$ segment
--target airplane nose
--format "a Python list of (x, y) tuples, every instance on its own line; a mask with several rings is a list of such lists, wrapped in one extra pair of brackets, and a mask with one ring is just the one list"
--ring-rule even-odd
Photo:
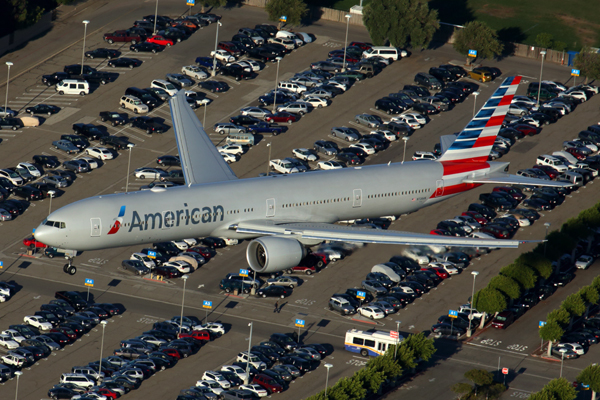
[(51, 245), (51, 243), (47, 243), (50, 241), (51, 232), (52, 228), (48, 226), (44, 225), (39, 225), (35, 230), (35, 231), (33, 235), (36, 241), (38, 241), (47, 245)]

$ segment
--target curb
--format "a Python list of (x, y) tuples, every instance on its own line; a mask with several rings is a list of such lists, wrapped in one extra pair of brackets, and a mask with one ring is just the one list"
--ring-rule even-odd
[(362, 320), (354, 318), (351, 318), (351, 320), (364, 323), (375, 325), (377, 325), (377, 323), (373, 321)]
[(144, 277), (143, 279), (149, 281), (160, 283), (168, 284), (168, 282), (164, 280), (155, 279), (151, 278), (148, 278)]
[(553, 358), (546, 356), (538, 356), (542, 359), (543, 359), (547, 361), (558, 362), (560, 363), (562, 361), (555, 358)]

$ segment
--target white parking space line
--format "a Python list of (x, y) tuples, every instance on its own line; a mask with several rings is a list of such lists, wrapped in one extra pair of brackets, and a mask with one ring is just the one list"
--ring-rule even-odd
[(13, 137), (17, 136), (15, 134), (1, 133), (0, 132), (0, 137)]

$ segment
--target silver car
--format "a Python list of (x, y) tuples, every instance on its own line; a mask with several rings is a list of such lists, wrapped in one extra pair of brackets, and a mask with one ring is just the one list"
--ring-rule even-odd
[(246, 133), (246, 129), (245, 127), (236, 125), (232, 123), (217, 123), (214, 127), (214, 131), (222, 135), (226, 134), (239, 133)]
[(303, 97), (317, 97), (327, 99), (331, 99), (333, 96), (333, 94), (327, 90), (316, 88), (317, 89), (312, 89), (307, 91), (303, 93)]
[(176, 73), (172, 74), (166, 74), (166, 80), (178, 86), (183, 87), (189, 87), (193, 85), (194, 81), (190, 78), (182, 74)]
[(331, 130), (331, 135), (345, 140), (348, 141), (356, 141), (360, 139), (361, 137), (360, 133), (355, 129), (354, 128), (342, 127), (333, 127)]
[(271, 114), (271, 112), (264, 108), (258, 107), (252, 106), (254, 107), (246, 107), (241, 109), (240, 111), (242, 115), (248, 115), (259, 119), (263, 119), (267, 116)]
[(268, 279), (267, 281), (267, 285), (276, 285), (288, 287), (293, 289), (299, 285), (299, 280), (293, 277), (287, 276), (280, 276), (280, 277)]
[(12, 218), (11, 214), (9, 213), (4, 209), (1, 209), (0, 207), (0, 221), (10, 221)]
[(58, 188), (67, 187), (68, 183), (66, 179), (58, 176), (45, 176), (42, 178), (42, 182), (51, 185), (53, 185)]

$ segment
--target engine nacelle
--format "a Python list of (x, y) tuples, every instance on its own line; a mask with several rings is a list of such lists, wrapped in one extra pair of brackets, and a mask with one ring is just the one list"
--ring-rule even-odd
[(265, 236), (251, 241), (248, 245), (246, 254), (248, 263), (252, 269), (257, 272), (270, 273), (287, 269), (298, 265), (302, 259), (306, 254), (306, 249), (298, 240), (291, 238), (286, 238), (278, 236)]

